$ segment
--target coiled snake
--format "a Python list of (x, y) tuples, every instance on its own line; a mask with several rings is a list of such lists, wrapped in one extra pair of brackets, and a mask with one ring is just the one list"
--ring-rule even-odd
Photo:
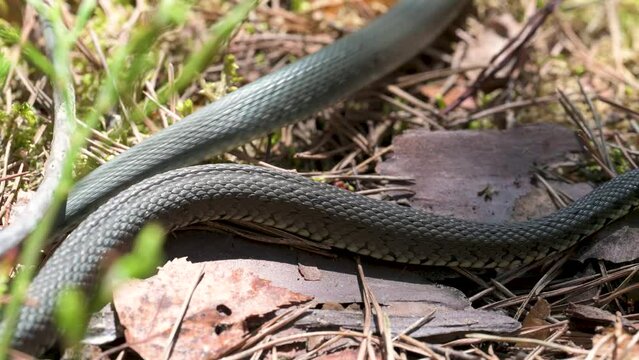
[(205, 220), (226, 219), (255, 222), (283, 229), (332, 246), (383, 259), (407, 263), (472, 267), (500, 267), (530, 262), (571, 246), (607, 223), (627, 213), (639, 203), (639, 172), (633, 171), (604, 184), (587, 196), (552, 215), (523, 223), (485, 224), (432, 215), (422, 211), (374, 200), (290, 174), (251, 166), (235, 165), (204, 165), (172, 170), (198, 161), (205, 155), (226, 150), (311, 114), (382, 76), (412, 56), (438, 35), (457, 14), (464, 2), (436, 0), (404, 0), (367, 28), (344, 38), (316, 53), (242, 88), (162, 131), (97, 169), (78, 184), (68, 200), (66, 219), (70, 224), (108, 199), (73, 231), (42, 268), (29, 289), (29, 298), (38, 305), (22, 308), (13, 343), (14, 348), (38, 355), (56, 340), (52, 314), (57, 294), (70, 286), (90, 291), (94, 288), (100, 266), (106, 256), (131, 240), (146, 222), (156, 219), (170, 229)]

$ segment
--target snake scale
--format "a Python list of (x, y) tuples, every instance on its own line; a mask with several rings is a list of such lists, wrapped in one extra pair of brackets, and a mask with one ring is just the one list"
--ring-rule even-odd
[(347, 36), (322, 50), (240, 89), (153, 136), (107, 163), (79, 182), (68, 200), (66, 224), (76, 223), (84, 214), (91, 213), (65, 240), (41, 269), (29, 289), (29, 299), (38, 305), (23, 307), (13, 341), (14, 348), (38, 355), (54, 344), (57, 334), (52, 318), (55, 300), (62, 290), (72, 287), (93, 291), (103, 261), (114, 251), (125, 247), (148, 221), (154, 220), (171, 229), (206, 220), (221, 219), (253, 222), (275, 227), (330, 245), (360, 254), (397, 262), (482, 268), (511, 266), (530, 262), (569, 247), (609, 222), (629, 212), (639, 204), (639, 172), (633, 171), (613, 179), (571, 205), (549, 216), (521, 223), (486, 224), (433, 215), (426, 212), (364, 197), (292, 174), (246, 165), (203, 165), (180, 168), (198, 161), (205, 155), (223, 151), (307, 116), (379, 78), (414, 55), (437, 36), (459, 12), (464, 2), (437, 0), (403, 0), (386, 14), (361, 31)]

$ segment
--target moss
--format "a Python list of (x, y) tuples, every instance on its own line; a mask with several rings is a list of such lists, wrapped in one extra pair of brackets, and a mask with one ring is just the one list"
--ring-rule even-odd
[(632, 167), (625, 157), (625, 156), (621, 150), (617, 148), (613, 148), (609, 150), (609, 155), (613, 164), (615, 171), (620, 174), (624, 173), (632, 169)]
[(43, 165), (35, 154), (39, 154), (44, 150), (43, 147), (47, 145), (50, 139), (49, 131), (44, 133), (38, 144), (33, 143), (37, 131), (44, 123), (43, 119), (37, 115), (34, 109), (27, 103), (14, 103), (10, 112), (0, 112), (0, 133), (4, 139), (6, 134), (12, 134), (12, 147), (13, 153), (26, 160), (27, 164), (30, 169), (36, 169)]
[(194, 107), (193, 102), (191, 99), (187, 99), (183, 101), (179, 101), (176, 107), (176, 110), (179, 116), (184, 117), (189, 115), (194, 112)]
[(472, 130), (493, 129), (496, 127), (490, 118), (481, 118), (471, 121), (468, 125), (468, 129)]

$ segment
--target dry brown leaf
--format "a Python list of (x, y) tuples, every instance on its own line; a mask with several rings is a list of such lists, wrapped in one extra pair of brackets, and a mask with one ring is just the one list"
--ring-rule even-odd
[[(230, 269), (215, 263), (206, 263), (203, 277), (196, 288), (181, 324), (179, 335), (173, 349), (171, 359), (205, 359), (216, 358), (237, 345), (247, 332), (246, 319), (271, 313), (281, 307), (308, 301), (310, 297), (275, 286), (251, 273), (242, 269)], [(159, 359), (168, 343), (168, 336), (179, 315), (195, 279), (200, 272), (203, 263), (194, 264), (182, 258), (168, 262), (155, 276), (145, 280), (135, 280), (118, 287), (114, 294), (114, 304), (125, 331), (127, 341), (144, 359)]]
[[(548, 323), (545, 319), (550, 315), (551, 311), (551, 306), (546, 299), (540, 298), (531, 309), (528, 313), (523, 321), (522, 325), (522, 329), (531, 328), (547, 325)], [(542, 340), (546, 339), (550, 334), (550, 328), (545, 330), (536, 331), (526, 336), (528, 337), (537, 339)], [(518, 344), (518, 346), (525, 347), (534, 347), (534, 345), (526, 344)]]
[(302, 275), (305, 281), (317, 281), (321, 280), (322, 276), (322, 274), (318, 267), (314, 266), (307, 266), (302, 264), (298, 264), (298, 268), (300, 275)]

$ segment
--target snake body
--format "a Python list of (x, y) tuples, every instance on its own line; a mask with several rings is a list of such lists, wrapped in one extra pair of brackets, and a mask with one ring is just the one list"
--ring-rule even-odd
[(463, 4), (455, 1), (404, 0), (366, 29), (346, 37), (312, 55), (255, 82), (202, 109), (129, 150), (84, 178), (71, 194), (66, 214), (66, 223), (73, 223), (97, 207), (67, 238), (42, 268), (29, 288), (29, 297), (37, 306), (23, 307), (13, 341), (13, 347), (37, 355), (55, 342), (56, 332), (52, 318), (56, 299), (62, 290), (73, 287), (92, 292), (101, 267), (110, 254), (125, 247), (146, 222), (153, 220), (162, 223), (169, 230), (204, 220), (223, 219), (254, 222), (283, 229), (325, 244), (382, 259), (407, 263), (472, 267), (501, 267), (530, 262), (571, 246), (607, 223), (627, 213), (639, 204), (639, 172), (634, 171), (618, 177), (566, 208), (546, 217), (526, 222), (507, 224), (486, 224), (433, 215), (419, 210), (374, 200), (291, 174), (251, 166), (235, 165), (203, 165), (171, 170), (199, 160), (206, 154), (225, 150), (311, 114), (381, 76), (414, 55), (449, 23)]
[(51, 344), (42, 339), (56, 339), (52, 316), (54, 300), (63, 289), (70, 287), (91, 291), (95, 285), (102, 263), (114, 251), (123, 249), (148, 221), (157, 221), (170, 230), (205, 220), (229, 220), (253, 222), (279, 228), (337, 248), (343, 248), (356, 253), (392, 261), (417, 264), (488, 268), (528, 263), (571, 246), (607, 223), (625, 214), (639, 204), (639, 170), (615, 178), (571, 205), (549, 216), (521, 223), (503, 224), (487, 224), (434, 215), (421, 210), (375, 200), (292, 174), (251, 166), (227, 165), (203, 165), (170, 171), (147, 179), (118, 194), (93, 213), (74, 230), (43, 267), (30, 288), (29, 298), (38, 303), (39, 307), (23, 309), (17, 330), (15, 346), (21, 349), (38, 350)]

